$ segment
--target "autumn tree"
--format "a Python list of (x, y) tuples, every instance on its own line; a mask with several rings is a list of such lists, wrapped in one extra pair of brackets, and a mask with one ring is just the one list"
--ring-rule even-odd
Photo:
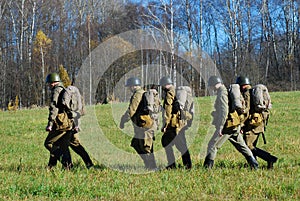
[[(41, 74), (37, 74), (37, 75), (41, 75), (36, 77), (38, 78), (40, 77), (42, 78), (38, 80), (41, 85), (42, 86), (44, 86), (45, 76), (45, 74), (47, 70), (46, 68), (47, 66), (45, 63), (45, 58), (47, 54), (51, 47), (52, 41), (52, 40), (47, 37), (43, 32), (42, 30), (39, 30), (36, 36), (36, 38), (34, 42), (34, 50), (33, 48), (35, 59), (36, 57), (36, 67), (41, 70)], [(42, 106), (45, 102), (45, 88), (46, 87), (41, 87), (42, 91)]]
[(59, 68), (59, 74), (61, 81), (65, 87), (67, 87), (71, 85), (72, 83), (66, 70), (63, 66), (64, 65), (60, 65)]

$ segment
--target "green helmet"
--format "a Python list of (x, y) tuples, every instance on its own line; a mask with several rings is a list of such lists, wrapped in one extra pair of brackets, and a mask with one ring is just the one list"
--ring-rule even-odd
[(241, 85), (239, 86), (246, 85), (250, 85), (251, 83), (250, 84), (250, 79), (247, 77), (243, 76), (239, 76), (238, 78), (237, 76), (236, 83), (237, 84)]
[(211, 76), (208, 80), (208, 87), (214, 86), (219, 83), (222, 83), (222, 79), (220, 77), (216, 76)]
[(46, 83), (59, 82), (60, 82), (60, 78), (58, 74), (56, 73), (50, 73), (52, 74), (48, 74), (46, 78)]
[(173, 83), (170, 77), (166, 76), (165, 76), (161, 78), (159, 82), (160, 87), (161, 86), (164, 86), (168, 84), (173, 84)]
[(126, 85), (126, 87), (135, 86), (141, 86), (141, 80), (139, 78), (135, 77), (130, 77), (132, 78), (128, 78), (126, 81), (125, 87)]

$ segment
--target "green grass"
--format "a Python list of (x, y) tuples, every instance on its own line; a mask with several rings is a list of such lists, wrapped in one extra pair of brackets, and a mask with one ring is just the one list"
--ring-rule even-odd
[[(300, 92), (277, 92), (272, 94), (273, 108), (266, 134), (267, 145), (260, 139), (258, 145), (276, 155), (279, 159), (273, 170), (267, 170), (265, 161), (259, 160), (260, 166), (259, 170), (253, 171), (245, 166), (246, 162), (242, 155), (237, 152), (229, 142), (225, 143), (218, 153), (215, 163), (215, 167), (211, 170), (207, 170), (202, 167), (205, 149), (210, 132), (210, 120), (211, 99), (207, 97), (198, 98), (198, 114), (196, 120), (199, 124), (199, 128), (196, 123), (187, 135), (194, 168), (190, 171), (180, 169), (169, 171), (163, 170), (158, 172), (148, 173), (143, 172), (142, 163), (138, 158), (130, 145), (132, 130), (130, 123), (126, 123), (126, 128), (122, 131), (118, 129), (119, 119), (128, 104), (99, 105), (92, 107), (87, 107), (87, 115), (82, 118), (83, 130), (80, 135), (83, 144), (91, 155), (96, 164), (96, 168), (87, 170), (79, 157), (72, 151), (72, 155), (75, 168), (69, 172), (62, 170), (60, 164), (51, 172), (46, 170), (49, 154), (42, 144), (47, 134), (44, 130), (47, 122), (48, 109), (23, 110), (12, 112), (0, 112), (0, 145), (1, 149), (0, 174), (0, 200), (300, 200), (300, 148), (300, 140), (299, 136), (300, 126)], [(155, 145), (155, 149), (159, 167), (163, 168), (166, 164), (163, 150), (160, 143), (161, 133), (157, 131)]]

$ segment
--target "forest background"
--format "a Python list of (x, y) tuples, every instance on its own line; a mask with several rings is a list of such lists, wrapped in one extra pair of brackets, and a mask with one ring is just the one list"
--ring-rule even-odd
[(226, 84), (234, 82), (237, 75), (245, 75), (251, 78), (252, 83), (265, 83), (271, 91), (284, 91), (299, 90), (300, 79), (299, 75), (300, 65), (299, 53), (300, 49), (300, 16), (299, 1), (293, 0), (157, 0), (150, 1), (110, 0), (56, 0), (52, 1), (34, 0), (0, 0), (0, 105), (3, 110), (7, 109), (10, 100), (20, 108), (46, 105), (49, 93), (45, 84), (45, 78), (48, 73), (58, 71), (59, 67), (63, 67), (67, 72), (70, 79), (76, 81), (76, 77), (84, 61), (93, 50), (102, 43), (112, 37), (130, 30), (151, 28), (171, 36), (168, 40), (172, 53), (155, 50), (146, 50), (133, 52), (115, 61), (103, 75), (99, 81), (97, 93), (90, 103), (102, 103), (120, 98), (114, 96), (113, 90), (117, 83), (124, 74), (137, 67), (150, 68), (152, 64), (169, 67), (183, 76), (190, 84), (197, 96), (205, 95), (205, 85), (201, 75), (197, 74), (188, 64), (175, 57), (172, 52), (179, 50), (188, 54), (195, 49), (203, 51), (212, 59)]

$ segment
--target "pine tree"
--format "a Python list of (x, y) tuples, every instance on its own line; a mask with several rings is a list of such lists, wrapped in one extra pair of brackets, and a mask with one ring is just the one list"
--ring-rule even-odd
[(66, 70), (63, 66), (64, 65), (60, 65), (59, 68), (59, 75), (62, 82), (65, 87), (67, 87), (71, 85), (72, 83)]

